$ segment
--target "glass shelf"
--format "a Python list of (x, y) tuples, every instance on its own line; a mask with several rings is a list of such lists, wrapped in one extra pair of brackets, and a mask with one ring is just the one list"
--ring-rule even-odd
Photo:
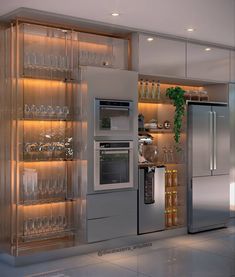
[(56, 239), (70, 236), (74, 236), (74, 229), (68, 229), (64, 230), (56, 230), (46, 233), (41, 233), (29, 235), (23, 235), (21, 238), (22, 242), (42, 241), (45, 240)]
[(46, 162), (46, 161), (50, 162), (65, 161), (63, 162), (70, 161), (74, 161), (74, 159), (72, 158), (47, 158), (43, 159), (24, 159), (20, 161), (25, 162), (31, 162), (29, 163), (34, 162)]
[(58, 118), (45, 118), (41, 117), (35, 118), (28, 117), (24, 117), (19, 120), (26, 121), (37, 121), (35, 122), (40, 121), (53, 121), (66, 122), (73, 121), (73, 119), (71, 117), (66, 119), (60, 118), (62, 119)]
[(47, 204), (59, 203), (70, 202), (76, 201), (76, 199), (72, 198), (70, 199), (65, 197), (63, 198), (54, 198), (46, 199), (32, 200), (20, 201), (19, 205), (24, 206), (40, 205)]
[(174, 131), (171, 129), (147, 129), (144, 131), (139, 131), (139, 135), (145, 135), (150, 133), (151, 134), (159, 134), (157, 133), (161, 134), (165, 134), (164, 133), (168, 134), (172, 134)]

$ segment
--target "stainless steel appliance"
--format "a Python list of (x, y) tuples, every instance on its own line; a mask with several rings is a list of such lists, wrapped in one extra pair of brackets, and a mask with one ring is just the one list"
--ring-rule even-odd
[(229, 165), (230, 161), (229, 116), (227, 104), (221, 103), (203, 103), (189, 102), (188, 105), (188, 190), (188, 229), (191, 233), (225, 226), (229, 218)]
[(138, 201), (139, 199), (138, 208), (138, 234), (153, 232), (165, 229), (165, 166), (158, 166), (156, 167), (145, 167), (139, 169), (139, 194)]
[(95, 155), (94, 159), (96, 165), (94, 175), (94, 191), (104, 190), (108, 190), (126, 188), (133, 188), (133, 141), (95, 141)]
[(116, 136), (114, 137), (127, 136), (125, 135), (132, 136), (133, 134), (133, 102), (126, 100), (127, 101), (117, 100), (95, 99), (95, 136)]

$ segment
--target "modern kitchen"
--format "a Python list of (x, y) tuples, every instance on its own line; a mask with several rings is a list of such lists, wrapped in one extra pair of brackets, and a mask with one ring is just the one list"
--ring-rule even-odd
[[(29, 8), (20, 8), (0, 16), (0, 113), (1, 117), (0, 164), (0, 261), (12, 269), (41, 264), (86, 255), (103, 256), (99, 253), (134, 252), (133, 248), (147, 248), (166, 240), (192, 240), (218, 233), (234, 235), (235, 195), (235, 47), (196, 39), (101, 23)], [(37, 274), (25, 271), (23, 276), (104, 276), (100, 275), (70, 275), (64, 270), (63, 275)], [(178, 275), (151, 275), (144, 272), (137, 272), (144, 275), (127, 275), (119, 273), (114, 276), (174, 276)], [(230, 246), (234, 248), (233, 237)]]

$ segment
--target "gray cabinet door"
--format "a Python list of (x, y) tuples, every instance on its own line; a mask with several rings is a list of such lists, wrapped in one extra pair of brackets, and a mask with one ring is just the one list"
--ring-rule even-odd
[(192, 177), (201, 176), (207, 176), (211, 175), (212, 165), (212, 151), (213, 151), (211, 142), (212, 140), (212, 117), (211, 106), (195, 105), (191, 105), (189, 108), (189, 150), (191, 154), (188, 156), (192, 158), (188, 161), (192, 163)]
[(139, 73), (149, 75), (168, 76), (185, 77), (185, 68), (186, 62), (185, 58), (186, 44), (185, 42), (162, 38), (157, 36), (154, 36), (152, 41), (148, 41), (149, 35), (140, 34), (139, 37)]
[(214, 175), (229, 174), (230, 162), (230, 142), (229, 137), (230, 139), (229, 128), (229, 114), (228, 107), (226, 107), (214, 106), (212, 109), (214, 117), (214, 155), (213, 159), (214, 159), (213, 163), (214, 169), (212, 174)]
[(205, 45), (200, 45), (191, 43), (187, 43), (187, 77), (194, 79), (210, 80), (217, 81), (223, 81), (227, 82), (230, 78), (230, 54), (229, 50), (214, 47), (210, 47), (211, 51), (205, 51), (208, 47)]

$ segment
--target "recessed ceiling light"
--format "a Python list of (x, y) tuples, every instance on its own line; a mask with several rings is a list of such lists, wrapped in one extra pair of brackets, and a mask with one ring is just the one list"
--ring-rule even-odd
[(211, 48), (207, 47), (206, 49), (205, 47), (205, 51), (211, 51)]
[(111, 15), (115, 17), (119, 16), (120, 14), (116, 12), (113, 12)]
[(187, 28), (187, 31), (190, 32), (194, 32), (196, 30), (193, 28)]
[(153, 37), (148, 37), (147, 40), (148, 41), (150, 42), (154, 40)]

